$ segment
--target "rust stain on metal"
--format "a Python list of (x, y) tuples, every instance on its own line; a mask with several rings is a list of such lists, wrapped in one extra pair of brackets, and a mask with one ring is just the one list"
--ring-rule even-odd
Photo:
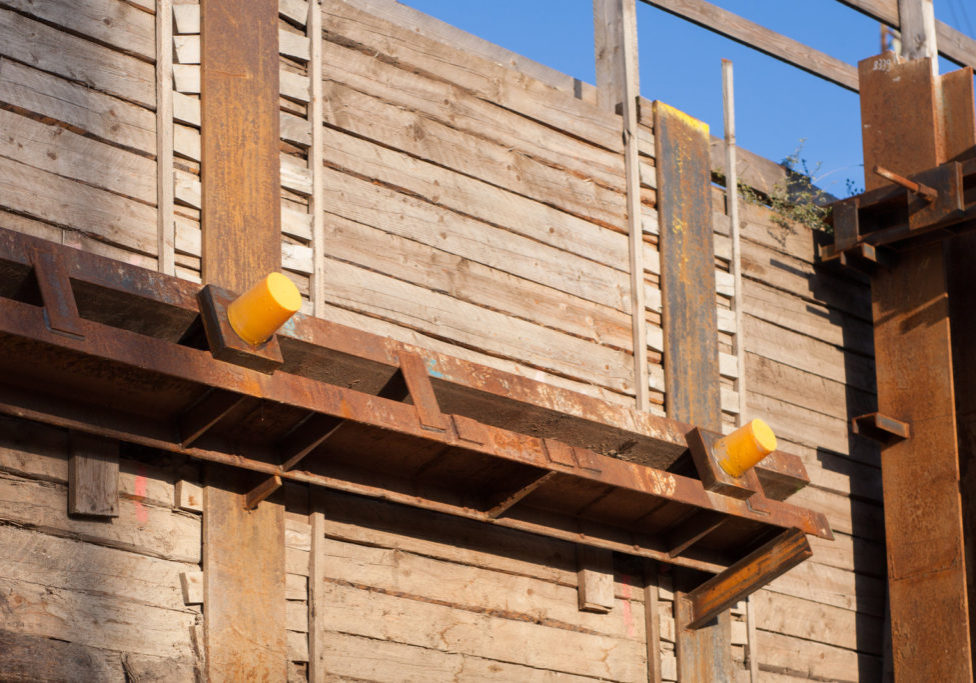
[[(946, 261), (939, 227), (971, 218), (965, 207), (962, 178), (974, 170), (969, 164), (945, 163), (976, 146), (971, 71), (950, 78), (933, 76), (929, 60), (886, 64), (884, 55), (860, 62), (865, 167), (883, 166), (912, 182), (930, 186), (938, 193), (935, 199), (883, 188), (884, 177), (866, 174), (867, 193), (859, 199), (861, 210), (839, 232), (901, 249), (887, 266), (874, 270), (872, 290), (879, 414), (857, 423), (892, 435), (882, 453), (882, 470), (894, 671), (898, 680), (972, 680), (970, 618), (955, 399), (956, 386), (968, 392), (971, 383), (960, 385), (953, 374)], [(919, 242), (916, 235), (929, 230), (933, 241)], [(884, 210), (894, 202), (902, 202), (898, 211)]]
[(711, 207), (711, 174), (708, 127), (662, 102), (654, 102), (654, 109), (661, 262), (661, 287), (663, 300), (664, 364), (667, 389), (666, 406), (670, 417), (714, 429), (720, 429), (721, 410), (719, 382), (717, 320), (714, 303), (715, 292), (714, 253)]

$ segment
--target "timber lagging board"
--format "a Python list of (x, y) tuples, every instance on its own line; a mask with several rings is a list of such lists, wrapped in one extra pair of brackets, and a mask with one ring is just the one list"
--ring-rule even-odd
[[(596, 108), (592, 90), (523, 62), (522, 72), (456, 31), (391, 2), (322, 3), (320, 44), (310, 39), (309, 2), (287, 0), (279, 5), (282, 265), (322, 317), (621, 405), (632, 402), (632, 358), (623, 167), (619, 117)], [(874, 446), (849, 436), (845, 420), (872, 407), (875, 400), (868, 288), (856, 275), (827, 273), (814, 268), (813, 235), (803, 226), (781, 229), (765, 208), (743, 205), (746, 368), (735, 368), (720, 356), (725, 424), (730, 424), (732, 374), (748, 373), (750, 415), (768, 419), (787, 451), (800, 454), (813, 483), (790, 500), (826, 512), (837, 537), (831, 544), (814, 540), (814, 558), (774, 582), (754, 598), (758, 641), (750, 647), (764, 675), (779, 680), (871, 678), (881, 662), (884, 589), (880, 524), (880, 482)], [(155, 18), (149, 1), (90, 0), (91, 14), (67, 10), (71, 2), (10, 3), (0, 9), (0, 216), (3, 226), (152, 269), (160, 268), (158, 182), (174, 178), (175, 274), (196, 281), (200, 270), (199, 99), (194, 90), (194, 3), (173, 3), (173, 170), (156, 168)], [(180, 572), (199, 570), (199, 517), (154, 491), (175, 484), (175, 476), (146, 468), (145, 490), (136, 484), (141, 461), (122, 454), (120, 519), (107, 525), (62, 517), (65, 487), (54, 470), (40, 470), (44, 439), (35, 428), (7, 422), (4, 437), (31, 441), (26, 452), (4, 451), (2, 518), (25, 562), (38, 563), (48, 548), (78, 548), (139, 581), (154, 571), (156, 591), (177, 591)], [(121, 651), (133, 676), (143, 660), (170, 663), (177, 679), (190, 680), (198, 660), (190, 634), (201, 608), (173, 602), (142, 608), (131, 594), (98, 598), (51, 575), (49, 582), (66, 605), (88, 604), (152, 624), (164, 649), (146, 652), (102, 626), (67, 631), (49, 618), (24, 621), (3, 635), (11, 653), (44, 652), (54, 662), (83, 660), (104, 680), (122, 679)], [(663, 381), (653, 126), (640, 125), (641, 189), (652, 411), (662, 411), (667, 389)], [(301, 625), (311, 544), (291, 503), (286, 510), (287, 642), (293, 680), (307, 675), (308, 639)], [(720, 193), (714, 203), (719, 352), (730, 353), (727, 268), (728, 230)], [(662, 575), (658, 589), (664, 680), (675, 672), (670, 578)], [(539, 675), (525, 663), (499, 662), (483, 652), (452, 659), (501, 678)], [(493, 552), (530, 575), (551, 571), (547, 558), (522, 561), (508, 533), (498, 529)], [(385, 662), (406, 662), (423, 647), (375, 634), (342, 636), (383, 648)], [(324, 298), (313, 302), (314, 222), (322, 218)], [(744, 611), (732, 610), (733, 659), (746, 659)], [(309, 99), (320, 73), (323, 125), (315, 126)], [(638, 634), (640, 585), (635, 581), (629, 604)], [(617, 604), (606, 620), (623, 619), (624, 600), (618, 579)], [(462, 548), (463, 531), (454, 529), (441, 545)], [(362, 530), (374, 523), (373, 503), (363, 503)], [(361, 591), (386, 591), (399, 574), (392, 576)], [(391, 549), (410, 535), (403, 529), (383, 542)], [(510, 617), (549, 614), (528, 604)], [(320, 167), (314, 161), (314, 133), (321, 133)], [(323, 189), (316, 208), (314, 180), (319, 167)], [(400, 604), (428, 603), (420, 590)], [(552, 585), (573, 586), (567, 572)], [(12, 568), (0, 580), (16, 582)]]

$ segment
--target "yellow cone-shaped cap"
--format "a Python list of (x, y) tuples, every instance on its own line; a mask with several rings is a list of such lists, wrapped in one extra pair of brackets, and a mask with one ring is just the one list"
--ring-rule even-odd
[(301, 295), (296, 286), (284, 274), (273, 272), (262, 279), (229, 305), (227, 311), (229, 321), (234, 331), (245, 341), (254, 346), (261, 344), (271, 337), (301, 306)]
[(771, 428), (762, 419), (754, 419), (716, 442), (714, 448), (714, 452), (722, 469), (732, 476), (739, 477), (777, 448), (777, 440)]

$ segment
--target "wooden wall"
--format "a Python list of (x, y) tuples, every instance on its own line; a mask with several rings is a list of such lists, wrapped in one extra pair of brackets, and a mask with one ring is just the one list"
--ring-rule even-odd
[[(327, 1), (280, 0), (282, 264), (306, 297), (306, 310), (339, 322), (625, 405), (635, 394), (621, 116), (597, 108), (594, 89), (386, 0)], [(645, 589), (642, 564), (616, 556), (613, 610), (605, 616), (577, 610), (575, 548), (569, 544), (330, 492), (310, 501), (307, 489), (288, 487), (286, 549), (290, 679), (306, 680), (311, 664), (322, 680), (647, 680), (650, 669), (675, 678), (673, 596), (666, 572)], [(848, 417), (872, 410), (875, 403), (868, 287), (861, 277), (814, 267), (814, 236), (805, 226), (780, 226), (768, 208), (742, 205), (745, 329), (736, 330), (731, 310), (730, 244), (722, 190), (713, 195), (720, 360), (726, 428), (737, 419), (735, 333), (746, 344), (747, 416), (767, 418), (787, 450), (802, 456), (813, 482), (791, 500), (826, 513), (838, 538), (830, 544), (813, 539), (815, 556), (733, 611), (733, 652), (741, 681), (755, 659), (762, 680), (876, 680), (882, 667), (885, 594), (880, 482), (876, 449), (849, 436)], [(191, 0), (86, 0), (82, 3), (6, 0), (0, 4), (0, 225), (198, 281), (200, 268), (199, 101), (199, 10)], [(192, 680), (199, 667), (200, 604), (183, 600), (179, 576), (200, 570), (200, 515), (177, 496), (176, 482), (198, 482), (195, 466), (124, 449), (121, 516), (107, 523), (69, 518), (65, 512), (66, 436), (62, 431), (5, 419), (0, 427), (0, 678), (31, 678), (33, 662), (50, 661), (51, 679), (71, 667), (101, 680), (136, 680), (164, 669), (176, 680)], [(665, 413), (652, 116), (642, 100), (639, 140), (645, 293), (652, 412)], [(647, 659), (645, 615), (657, 619), (661, 647)]]

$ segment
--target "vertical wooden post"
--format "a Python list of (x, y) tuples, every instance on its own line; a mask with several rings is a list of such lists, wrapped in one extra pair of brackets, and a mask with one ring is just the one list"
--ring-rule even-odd
[(615, 112), (618, 103), (621, 107), (624, 143), (626, 196), (629, 243), (629, 266), (631, 277), (631, 305), (636, 405), (639, 410), (648, 410), (649, 379), (647, 359), (647, 343), (644, 283), (643, 234), (641, 221), (637, 129), (638, 123), (637, 100), (639, 92), (637, 33), (635, 0), (594, 0), (594, 25), (598, 102), (604, 108)]
[[(739, 410), (736, 423), (739, 427), (746, 422), (747, 400), (747, 386), (743, 310), (744, 295), (741, 265), (741, 240), (738, 213), (738, 192), (733, 65), (730, 60), (722, 59), (724, 125), (726, 156), (726, 194), (731, 240), (731, 267), (734, 283), (733, 309), (735, 324), (734, 350), (736, 355), (738, 375), (735, 383)], [(757, 639), (754, 611), (750, 598), (746, 598), (747, 658), (750, 680), (754, 683), (758, 682), (758, 659), (756, 655)]]
[(312, 214), (312, 234), (313, 272), (311, 278), (311, 298), (314, 315), (321, 317), (324, 311), (325, 302), (325, 263), (324, 259), (325, 247), (325, 221), (323, 201), (324, 195), (324, 138), (323, 123), (324, 117), (322, 47), (322, 7), (319, 0), (310, 0), (307, 31), (311, 44), (309, 70), (311, 81), (311, 97), (308, 116), (312, 126), (311, 146), (308, 152), (308, 160), (312, 175), (313, 190), (310, 202)]
[[(242, 292), (260, 277), (281, 267), (279, 147), (278, 0), (201, 0), (202, 263), (203, 281)], [(255, 484), (240, 473), (211, 468), (204, 493), (203, 552), (207, 681), (253, 680), (284, 681), (288, 675), (285, 633), (284, 514), (280, 504), (265, 500), (254, 510), (245, 510), (244, 493)]]
[(119, 513), (119, 494), (118, 490), (119, 470), (119, 445), (117, 441), (106, 439), (72, 431), (69, 437), (68, 513), (96, 517), (117, 517)]
[(898, 0), (899, 20), (901, 36), (901, 52), (904, 57), (910, 60), (932, 58), (931, 66), (934, 75), (938, 75), (938, 58), (933, 0)]
[(172, 0), (158, 0), (155, 19), (156, 37), (156, 134), (158, 265), (159, 272), (171, 275), (175, 274), (175, 231), (173, 210), (174, 198), (173, 140), (174, 136), (172, 78), (173, 33), (172, 28), (173, 19)]
[(308, 597), (309, 613), (309, 664), (308, 679), (309, 683), (323, 683), (326, 679), (327, 673), (324, 656), (325, 619), (324, 590), (325, 569), (324, 528), (324, 515), (320, 492), (313, 489), (311, 497), (311, 550)]

